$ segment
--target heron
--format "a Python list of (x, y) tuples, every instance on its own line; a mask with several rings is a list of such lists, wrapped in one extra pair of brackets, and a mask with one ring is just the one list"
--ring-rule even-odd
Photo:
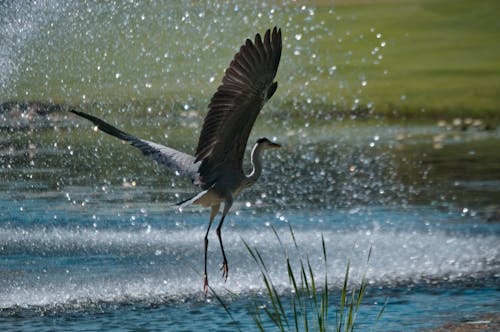
[(69, 111), (92, 122), (101, 131), (127, 142), (177, 174), (189, 177), (194, 185), (200, 188), (199, 193), (178, 203), (180, 207), (195, 204), (210, 208), (210, 216), (204, 239), (204, 265), (203, 288), (206, 295), (209, 289), (207, 270), (208, 237), (213, 222), (223, 204), (222, 214), (216, 230), (223, 259), (221, 268), (223, 280), (227, 280), (229, 270), (221, 233), (222, 226), (236, 196), (244, 189), (254, 184), (262, 173), (262, 153), (266, 150), (279, 148), (282, 146), (264, 137), (257, 139), (250, 153), (251, 171), (246, 175), (243, 169), (243, 160), (248, 139), (257, 117), (266, 102), (275, 94), (278, 84), (274, 81), (279, 65), (282, 48), (281, 29), (275, 27), (266, 31), (263, 39), (258, 32), (253, 40), (247, 39), (237, 52), (223, 75), (222, 82), (212, 97), (208, 106), (208, 111), (203, 123), (195, 154), (191, 155), (166, 146), (145, 140), (124, 132), (96, 117), (77, 110)]

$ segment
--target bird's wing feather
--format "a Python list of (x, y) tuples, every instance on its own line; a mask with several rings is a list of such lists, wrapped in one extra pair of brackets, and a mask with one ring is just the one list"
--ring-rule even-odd
[(229, 171), (241, 171), (243, 156), (250, 132), (258, 115), (264, 104), (274, 93), (277, 87), (277, 83), (273, 81), (278, 69), (282, 49), (281, 30), (275, 27), (272, 32), (267, 30), (263, 40), (258, 33), (255, 38), (255, 43), (247, 39), (226, 70), (222, 82), (211, 100), (208, 113), (204, 121), (195, 156), (197, 162), (202, 161), (199, 170), (203, 188), (208, 188), (215, 182), (220, 175)]
[(155, 143), (140, 139), (132, 135), (126, 133), (98, 118), (80, 111), (71, 110), (71, 112), (90, 121), (102, 131), (108, 134), (128, 142), (133, 146), (141, 150), (143, 154), (151, 156), (154, 160), (167, 167), (178, 174), (189, 176), (194, 183), (198, 185), (199, 176), (198, 171), (199, 163), (194, 163), (195, 157), (171, 148)]

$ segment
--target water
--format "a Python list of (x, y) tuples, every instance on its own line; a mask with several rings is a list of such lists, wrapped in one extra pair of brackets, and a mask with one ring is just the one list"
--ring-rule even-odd
[[(119, 149), (114, 155), (125, 164), (108, 179), (87, 177), (94, 163), (101, 155), (84, 146), (78, 148), (89, 152), (69, 159), (68, 163), (89, 162), (82, 170), (78, 165), (58, 168), (55, 161), (67, 158), (70, 154), (65, 146), (50, 150), (42, 146), (29, 156), (20, 149), (3, 153), (0, 235), (1, 265), (1, 322), (8, 329), (65, 329), (97, 330), (110, 328), (178, 330), (254, 328), (252, 317), (256, 304), (266, 303), (261, 275), (244, 246), (244, 240), (262, 252), (277, 286), (286, 293), (288, 282), (282, 249), (271, 228), (275, 226), (288, 252), (296, 252), (287, 225), (292, 225), (301, 255), (308, 254), (318, 276), (324, 275), (321, 236), (325, 238), (328, 250), (328, 274), (333, 293), (331, 301), (336, 304), (347, 261), (351, 259), (353, 288), (365, 273), (370, 285), (359, 317), (360, 327), (371, 328), (382, 305), (387, 299), (387, 308), (377, 326), (389, 330), (416, 330), (498, 311), (499, 242), (498, 203), (498, 133), (444, 133), (449, 139), (441, 149), (434, 150), (432, 131), (429, 127), (385, 127), (377, 141), (385, 155), (370, 148), (373, 127), (359, 126), (356, 139), (350, 139), (345, 128), (344, 160), (340, 161), (336, 149), (321, 144), (325, 136), (309, 137), (308, 143), (266, 157), (266, 171), (263, 180), (239, 199), (222, 232), (230, 265), (229, 280), (224, 284), (218, 270), (221, 259), (216, 237), (212, 235), (209, 250), (209, 273), (211, 285), (228, 305), (236, 325), (212, 295), (205, 299), (202, 293), (202, 241), (208, 217), (206, 210), (177, 211), (172, 204), (190, 192), (189, 185), (177, 179), (165, 180), (166, 173), (143, 156)], [(325, 170), (326, 176), (299, 174), (285, 186), (281, 180), (292, 166), (286, 161), (296, 159), (309, 150), (297, 172), (301, 173), (309, 162), (317, 175)], [(457, 163), (473, 149), (484, 163)], [(381, 155), (385, 164), (362, 172), (364, 163)], [(333, 160), (349, 173), (355, 165), (357, 176), (349, 176), (331, 168)], [(122, 177), (129, 172), (136, 172), (135, 187)], [(406, 177), (383, 175), (395, 169), (406, 170)], [(25, 133), (14, 133), (7, 137), (14, 143), (19, 135), (26, 139)], [(140, 159), (143, 174), (129, 164)], [(73, 139), (72, 132), (63, 131), (61, 140)], [(100, 147), (104, 149), (115, 141), (109, 137)], [(402, 131), (413, 138), (397, 141)], [(454, 174), (445, 164), (461, 168)], [(324, 182), (329, 176), (335, 179), (335, 184)], [(471, 173), (470, 169), (479, 167), (482, 171)], [(371, 260), (366, 262), (371, 247)]]
[[(358, 317), (359, 330), (413, 331), (499, 312), (500, 160), (500, 131), (471, 128), (463, 132), (450, 125), (389, 125), (382, 122), (364, 123), (340, 111), (359, 104), (367, 79), (362, 72), (347, 74), (342, 65), (361, 57), (369, 59), (373, 41), (379, 42), (376, 26), (359, 40), (359, 51), (339, 49), (335, 54), (316, 53), (315, 41), (336, 36), (326, 23), (336, 12), (325, 7), (249, 5), (245, 2), (223, 5), (129, 2), (123, 5), (52, 1), (2, 2), (0, 54), (0, 117), (0, 325), (6, 330), (40, 331), (67, 330), (256, 330), (252, 317), (256, 307), (267, 303), (262, 276), (244, 246), (243, 240), (262, 252), (274, 282), (283, 294), (288, 294), (288, 278), (282, 248), (272, 229), (276, 228), (285, 249), (295, 257), (308, 255), (318, 279), (325, 275), (321, 237), (326, 241), (328, 261), (326, 268), (333, 306), (337, 303), (348, 259), (351, 263), (351, 287), (356, 287), (365, 273), (369, 286)], [(251, 139), (264, 135), (275, 138), (285, 147), (264, 157), (265, 171), (258, 184), (240, 195), (223, 227), (223, 235), (230, 268), (228, 282), (222, 280), (219, 269), (221, 257), (215, 234), (211, 234), (209, 252), (209, 283), (228, 306), (229, 315), (212, 294), (206, 299), (202, 292), (203, 239), (209, 212), (195, 208), (179, 211), (172, 205), (195, 192), (188, 181), (174, 176), (142, 154), (61, 111), (68, 104), (94, 113), (141, 137), (192, 152), (209, 97), (218, 84), (223, 70), (243, 39), (276, 24), (284, 28), (284, 55), (279, 74), (280, 89), (257, 123)], [(317, 77), (330, 76), (336, 89), (324, 90)], [(29, 101), (24, 106), (11, 108), (8, 101)], [(292, 225), (299, 250), (295, 249), (288, 225)], [(380, 321), (375, 318), (387, 300), (387, 306)]]

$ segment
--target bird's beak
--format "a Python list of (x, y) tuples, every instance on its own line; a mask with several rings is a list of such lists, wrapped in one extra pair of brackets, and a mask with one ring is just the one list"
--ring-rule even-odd
[(269, 147), (273, 149), (276, 148), (281, 148), (282, 146), (280, 144), (272, 142), (270, 142)]

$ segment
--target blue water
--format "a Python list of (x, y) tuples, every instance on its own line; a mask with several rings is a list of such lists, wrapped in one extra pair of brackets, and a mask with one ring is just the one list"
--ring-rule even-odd
[[(203, 297), (201, 276), (203, 239), (207, 215), (201, 211), (178, 211), (161, 203), (152, 203), (140, 209), (122, 207), (119, 198), (128, 195), (142, 195), (140, 188), (131, 190), (116, 188), (115, 202), (79, 204), (68, 200), (65, 194), (44, 196), (34, 194), (34, 199), (1, 199), (0, 242), (0, 325), (7, 330), (137, 330), (188, 331), (201, 330), (256, 330), (252, 317), (256, 306), (267, 302), (260, 272), (245, 248), (243, 241), (258, 249), (263, 255), (275, 284), (287, 294), (288, 278), (282, 249), (270, 226), (276, 227), (283, 244), (293, 258), (296, 253), (288, 226), (292, 224), (301, 255), (308, 254), (318, 278), (324, 274), (321, 235), (326, 239), (329, 285), (334, 290), (331, 296), (332, 305), (338, 302), (338, 289), (342, 284), (347, 260), (351, 261), (351, 281), (354, 288), (365, 272), (369, 286), (358, 317), (359, 329), (372, 328), (379, 330), (417, 330), (434, 326), (443, 322), (476, 317), (482, 313), (498, 312), (500, 301), (498, 286), (500, 224), (486, 222), (481, 218), (419, 206), (396, 208), (377, 206), (350, 209), (305, 211), (293, 210), (276, 214), (266, 212), (254, 213), (252, 207), (241, 206), (230, 218), (223, 232), (230, 269), (229, 279), (224, 283), (218, 270), (221, 258), (216, 238), (212, 235), (209, 250), (209, 274), (211, 285), (228, 306), (229, 315), (213, 295)], [(387, 300), (383, 317), (374, 326), (378, 312)], [(372, 254), (367, 264), (367, 257), (371, 247)], [(332, 322), (336, 313), (332, 310)]]
[[(396, 126), (382, 128), (361, 126), (354, 131), (340, 128), (332, 133), (342, 137), (341, 146), (331, 146), (332, 137), (309, 135), (307, 141), (265, 157), (265, 171), (260, 181), (237, 199), (222, 231), (229, 262), (229, 279), (224, 283), (219, 268), (222, 259), (215, 234), (210, 234), (209, 257), (209, 283), (226, 307), (211, 292), (206, 299), (202, 292), (203, 240), (209, 212), (195, 207), (179, 211), (173, 204), (193, 192), (189, 184), (173, 176), (147, 158), (105, 136), (98, 143), (99, 150), (78, 141), (72, 131), (57, 132), (58, 146), (45, 137), (34, 148), (26, 145), (33, 137), (33, 132), (3, 132), (11, 149), (1, 150), (0, 217), (0, 326), (6, 330), (41, 331), (73, 330), (242, 331), (257, 330), (253, 318), (256, 308), (269, 305), (261, 273), (245, 246), (244, 241), (261, 253), (273, 282), (286, 300), (290, 290), (284, 251), (290, 256), (293, 268), (298, 269), (299, 259), (308, 257), (318, 282), (327, 274), (330, 293), (330, 324), (334, 324), (347, 262), (351, 265), (349, 289), (358, 288), (364, 274), (368, 285), (357, 319), (358, 330), (417, 331), (451, 322), (481, 319), (482, 315), (500, 312), (500, 227), (498, 210), (500, 167), (498, 151), (499, 133), (443, 133), (450, 138), (441, 149), (432, 148), (434, 129), (426, 127), (401, 128)], [(96, 132), (82, 129), (78, 137), (84, 142), (96, 140)], [(395, 137), (403, 130), (414, 137), (398, 144)], [(326, 272), (321, 241), (323, 236), (327, 251)], [(373, 130), (380, 134), (376, 147), (372, 148)], [(290, 233), (292, 226), (298, 250)], [(382, 318), (376, 320), (386, 302)]]

